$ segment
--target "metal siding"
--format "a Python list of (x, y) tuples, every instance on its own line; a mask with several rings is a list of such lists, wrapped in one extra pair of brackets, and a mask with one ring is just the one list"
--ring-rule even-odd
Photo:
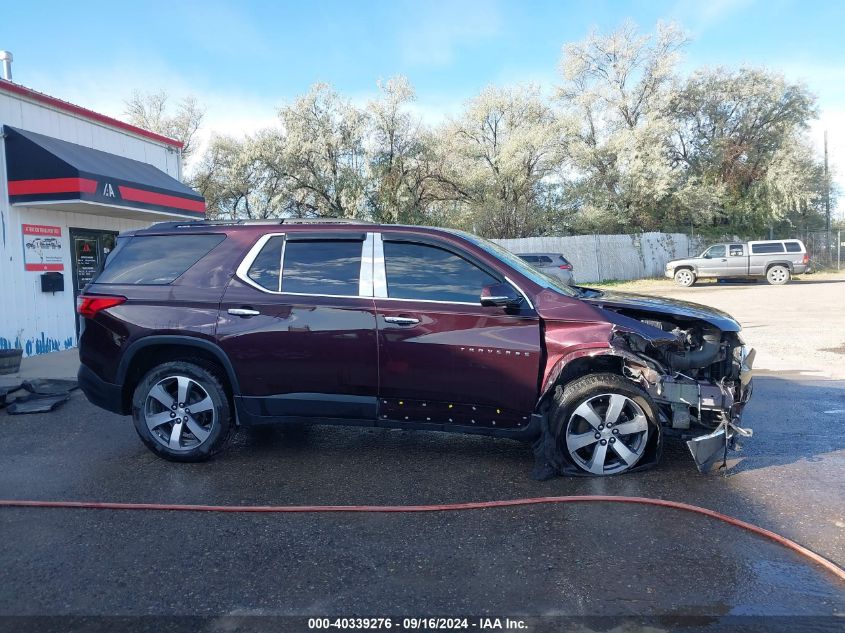
[[(150, 222), (21, 206), (8, 208), (7, 221), (7, 240), (0, 272), (0, 294), (3, 298), (4, 309), (0, 310), (0, 347), (13, 346), (16, 338), (20, 337), (25, 356), (75, 346), (74, 302), (69, 231), (70, 227), (118, 231), (125, 231), (148, 226)], [(24, 271), (22, 228), (23, 223), (59, 226), (62, 230), (62, 236), (65, 291), (53, 294), (40, 292), (40, 272)]]
[[(152, 222), (33, 207), (13, 207), (8, 204), (4, 145), (0, 137), (0, 348), (13, 347), (20, 332), (25, 355), (76, 345), (75, 334), (75, 311), (71, 265), (70, 227), (122, 231), (148, 226)], [(178, 153), (158, 144), (34, 103), (0, 93), (0, 123), (55, 137), (70, 142), (150, 163), (174, 177), (179, 178)], [(23, 223), (60, 226), (62, 233), (65, 291), (53, 294), (40, 292), (40, 273), (24, 271), (22, 231)], [(5, 224), (5, 241), (2, 236)]]
[(175, 178), (179, 178), (179, 165), (171, 157), (178, 156), (177, 152), (160, 144), (142, 139), (50, 108), (42, 105), (0, 94), (0, 123), (51, 136), (63, 140), (152, 164)]

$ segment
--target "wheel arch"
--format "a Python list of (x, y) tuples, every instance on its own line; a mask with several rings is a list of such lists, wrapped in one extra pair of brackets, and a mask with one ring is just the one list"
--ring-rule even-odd
[(773, 261), (767, 263), (765, 269), (766, 274), (772, 267), (779, 266), (783, 266), (787, 268), (791, 274), (793, 271), (793, 263), (789, 261)]
[(211, 341), (191, 336), (177, 335), (156, 335), (143, 338), (133, 342), (123, 355), (117, 370), (117, 383), (122, 386), (122, 407), (128, 412), (131, 405), (132, 393), (138, 382), (151, 368), (164, 362), (179, 360), (200, 360), (218, 367), (222, 374), (220, 378), (232, 397), (240, 394), (240, 388), (232, 363), (220, 347)]
[(536, 408), (538, 412), (546, 406), (554, 396), (556, 387), (565, 385), (583, 376), (593, 373), (610, 373), (625, 377), (622, 370), (623, 362), (623, 356), (610, 347), (577, 350), (566, 355), (557, 361), (545, 378)]

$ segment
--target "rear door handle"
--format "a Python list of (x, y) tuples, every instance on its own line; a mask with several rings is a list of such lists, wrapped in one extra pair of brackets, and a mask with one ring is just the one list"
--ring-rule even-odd
[(249, 308), (231, 308), (227, 310), (228, 314), (243, 317), (245, 318), (259, 315), (261, 313), (259, 311)]
[(404, 326), (414, 325), (419, 323), (420, 319), (411, 317), (393, 316), (387, 316), (383, 318), (386, 322)]

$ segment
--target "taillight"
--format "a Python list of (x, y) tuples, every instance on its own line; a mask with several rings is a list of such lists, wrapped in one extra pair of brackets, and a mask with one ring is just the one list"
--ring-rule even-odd
[(803, 264), (809, 264), (810, 259), (808, 254), (806, 252), (803, 256)]
[(80, 295), (77, 299), (77, 313), (82, 316), (90, 319), (95, 317), (100, 311), (119, 305), (127, 301), (126, 297), (120, 296), (108, 296)]
[(559, 268), (563, 270), (572, 270), (572, 268), (571, 264), (564, 264), (559, 266)]

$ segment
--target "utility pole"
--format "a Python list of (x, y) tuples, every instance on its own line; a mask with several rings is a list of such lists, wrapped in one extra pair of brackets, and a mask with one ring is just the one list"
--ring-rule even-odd
[(828, 133), (826, 129), (824, 132), (824, 180), (825, 202), (826, 226), (826, 230), (829, 234), (831, 226), (830, 195), (829, 170), (828, 163)]

